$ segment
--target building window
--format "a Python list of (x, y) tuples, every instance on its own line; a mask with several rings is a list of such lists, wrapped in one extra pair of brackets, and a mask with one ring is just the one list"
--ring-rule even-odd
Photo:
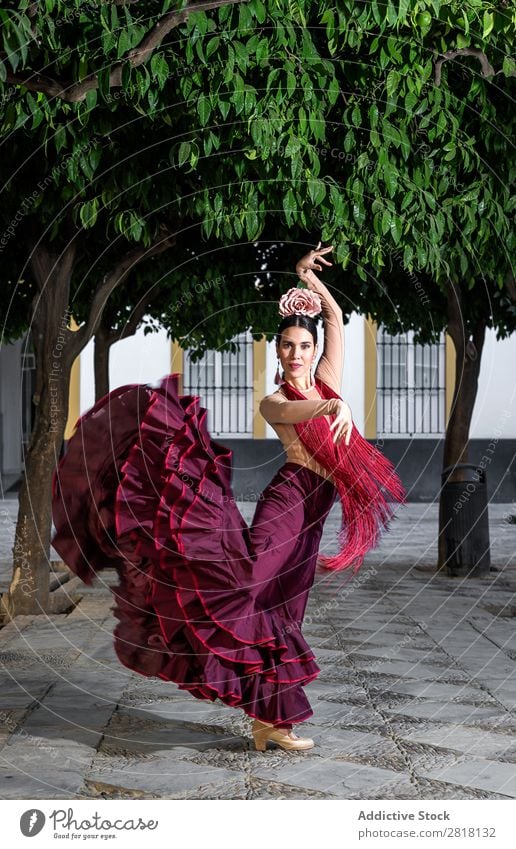
[(253, 436), (253, 341), (251, 332), (247, 331), (236, 336), (233, 340), (237, 346), (237, 352), (207, 351), (202, 358), (196, 362), (191, 362), (187, 348), (183, 355), (183, 394), (200, 395), (200, 404), (208, 409), (207, 426), (211, 434), (215, 436), (239, 438)]
[(438, 343), (423, 345), (413, 343), (414, 330), (392, 336), (380, 326), (377, 335), (377, 431), (379, 436), (435, 436), (445, 433), (445, 337), (443, 332)]

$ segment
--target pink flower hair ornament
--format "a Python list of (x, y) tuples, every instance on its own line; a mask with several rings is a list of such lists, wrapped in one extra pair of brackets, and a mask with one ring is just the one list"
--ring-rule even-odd
[(279, 301), (279, 314), (284, 317), (293, 314), (300, 314), (307, 315), (313, 318), (321, 313), (322, 309), (321, 299), (319, 294), (310, 290), (295, 287), (290, 289), (282, 295)]

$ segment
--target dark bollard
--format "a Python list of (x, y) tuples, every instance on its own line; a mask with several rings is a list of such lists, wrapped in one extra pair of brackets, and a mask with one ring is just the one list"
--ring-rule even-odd
[[(479, 577), (488, 575), (490, 570), (490, 550), (487, 494), (485, 470), (473, 464), (459, 464), (443, 469), (441, 496), (442, 533), (444, 538), (445, 562), (448, 575), (454, 577), (464, 576), (471, 577)], [(453, 476), (460, 470), (463, 480), (452, 480)]]

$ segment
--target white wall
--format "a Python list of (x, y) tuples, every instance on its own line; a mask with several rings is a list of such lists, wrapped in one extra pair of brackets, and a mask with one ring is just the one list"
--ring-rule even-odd
[[(145, 335), (142, 327), (134, 336), (116, 343), (111, 349), (110, 358), (110, 389), (114, 389), (125, 384), (134, 383), (157, 383), (159, 379), (170, 373), (171, 351), (171, 342), (164, 329), (156, 333)], [(94, 403), (93, 341), (91, 341), (81, 354), (81, 379), (80, 400), (81, 414), (90, 408)]]
[[(471, 428), (471, 438), (516, 438), (516, 334), (506, 340), (497, 341), (494, 331), (489, 330), (486, 334), (476, 403)], [(112, 348), (110, 360), (110, 386), (114, 388), (129, 383), (156, 383), (170, 371), (170, 358), (171, 344), (164, 330), (145, 336), (142, 328), (134, 337), (117, 343)], [(345, 352), (341, 395), (350, 405), (355, 423), (360, 432), (364, 433), (365, 374), (364, 367), (365, 318), (354, 312), (344, 327), (345, 339)], [(94, 404), (93, 343), (90, 343), (81, 355), (81, 414)], [(266, 345), (266, 376), (265, 395), (275, 391), (274, 379), (277, 364), (274, 339)], [(266, 423), (266, 438), (277, 438), (273, 429)], [(322, 352), (324, 333), (319, 325), (319, 348)]]
[(516, 438), (516, 333), (504, 340), (496, 340), (496, 333), (490, 329), (486, 333), (481, 365), (477, 395), (470, 433), (470, 438), (494, 438), (503, 439)]

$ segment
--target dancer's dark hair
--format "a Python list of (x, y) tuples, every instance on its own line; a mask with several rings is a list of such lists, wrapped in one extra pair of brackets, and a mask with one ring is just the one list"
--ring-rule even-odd
[(278, 345), (281, 343), (281, 335), (284, 330), (289, 327), (294, 326), (302, 327), (310, 332), (314, 341), (314, 346), (318, 344), (317, 323), (311, 316), (300, 314), (291, 314), (283, 318), (279, 325), (276, 337), (276, 341)]

